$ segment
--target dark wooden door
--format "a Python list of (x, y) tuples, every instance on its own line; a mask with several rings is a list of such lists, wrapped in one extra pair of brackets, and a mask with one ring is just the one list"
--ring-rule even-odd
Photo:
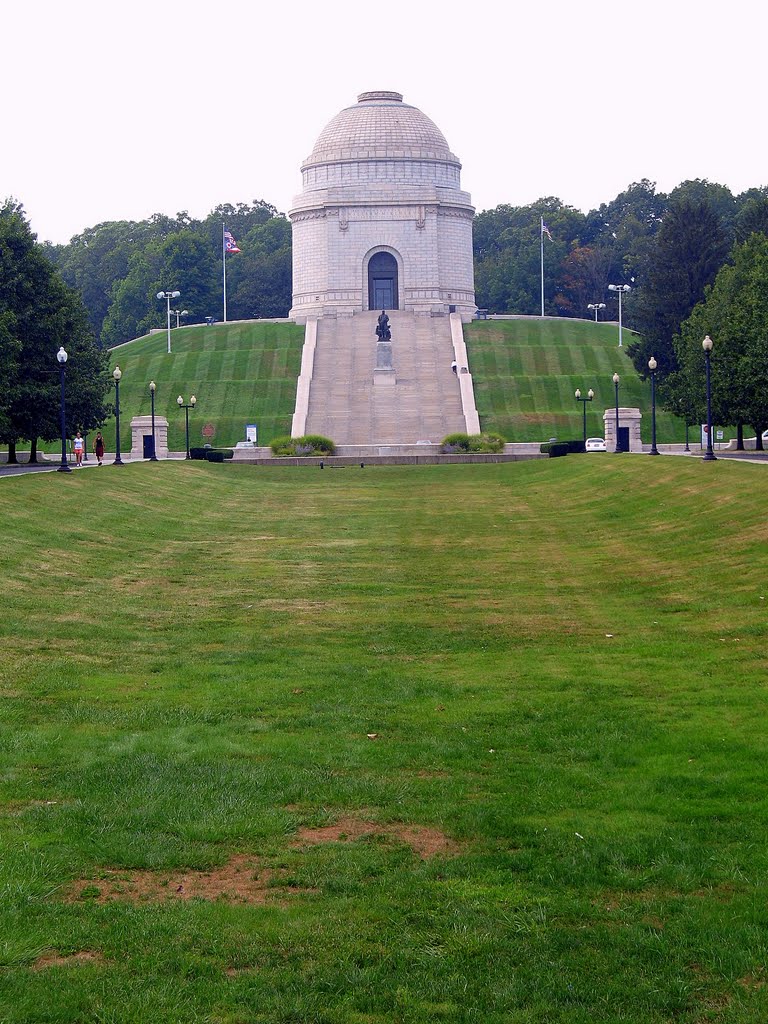
[(399, 308), (398, 285), (398, 272), (397, 261), (390, 253), (380, 252), (373, 255), (370, 260), (368, 266), (369, 309), (376, 310), (390, 310)]

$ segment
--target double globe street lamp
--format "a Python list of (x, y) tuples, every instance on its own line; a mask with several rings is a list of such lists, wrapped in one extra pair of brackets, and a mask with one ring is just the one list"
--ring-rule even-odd
[(619, 334), (619, 347), (622, 347), (622, 296), (631, 290), (631, 286), (626, 284), (622, 285), (608, 284), (608, 290), (618, 294), (618, 312)]
[(158, 300), (165, 299), (167, 303), (167, 353), (171, 354), (171, 300), (180, 297), (180, 291), (176, 290), (172, 291), (159, 291), (156, 296)]
[(587, 430), (586, 425), (586, 403), (592, 401), (594, 397), (594, 391), (590, 389), (586, 397), (582, 397), (580, 389), (576, 389), (575, 394), (576, 401), (582, 403), (583, 413), (583, 440), (586, 449)]
[(188, 404), (184, 402), (183, 396), (179, 395), (177, 399), (177, 405), (185, 410), (186, 449), (186, 459), (191, 459), (189, 440), (189, 410), (195, 408), (196, 404), (196, 397), (192, 395)]

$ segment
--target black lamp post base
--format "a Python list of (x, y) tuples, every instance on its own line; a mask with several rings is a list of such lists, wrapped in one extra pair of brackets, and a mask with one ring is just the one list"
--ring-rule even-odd
[(703, 461), (716, 461), (717, 459), (713, 452), (707, 451), (703, 457)]
[(67, 464), (61, 464), (57, 469), (58, 472), (72, 472), (71, 467)]

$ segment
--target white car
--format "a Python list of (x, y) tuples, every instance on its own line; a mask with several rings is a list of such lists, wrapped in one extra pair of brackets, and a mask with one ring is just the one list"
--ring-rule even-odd
[(604, 439), (600, 437), (587, 438), (585, 445), (585, 449), (587, 453), (592, 452), (606, 452), (606, 445)]

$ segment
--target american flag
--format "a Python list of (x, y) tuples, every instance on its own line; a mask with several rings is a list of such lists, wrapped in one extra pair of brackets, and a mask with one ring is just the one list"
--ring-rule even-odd
[(547, 226), (544, 222), (542, 217), (541, 224), (541, 229), (542, 237), (545, 233), (551, 242), (553, 240), (551, 234)]
[(224, 241), (226, 253), (237, 253), (241, 252), (231, 232), (224, 230)]

